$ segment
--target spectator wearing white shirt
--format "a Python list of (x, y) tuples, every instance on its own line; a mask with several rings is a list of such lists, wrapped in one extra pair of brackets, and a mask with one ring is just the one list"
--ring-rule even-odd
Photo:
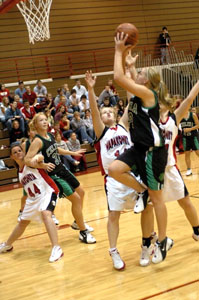
[(81, 97), (82, 95), (86, 95), (87, 99), (88, 98), (88, 94), (87, 90), (85, 86), (81, 85), (81, 82), (78, 78), (76, 81), (76, 85), (72, 88), (76, 90), (77, 94), (77, 96)]
[(47, 96), (47, 88), (43, 85), (41, 80), (39, 80), (38, 79), (37, 84), (34, 88), (35, 89), (33, 89), (37, 96), (37, 98), (38, 102), (43, 101), (41, 100)]
[(84, 95), (82, 95), (80, 99), (81, 100), (78, 105), (79, 107), (80, 113), (85, 113), (86, 110), (90, 108), (89, 100), (86, 99), (88, 98)]

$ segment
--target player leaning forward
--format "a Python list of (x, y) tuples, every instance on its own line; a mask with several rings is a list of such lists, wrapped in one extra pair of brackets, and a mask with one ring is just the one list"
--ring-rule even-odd
[(164, 177), (164, 173), (167, 161), (167, 153), (159, 124), (159, 111), (158, 98), (164, 97), (164, 93), (159, 94), (160, 88), (164, 87), (161, 82), (160, 73), (154, 68), (144, 68), (137, 75), (134, 63), (128, 65), (131, 67), (131, 79), (125, 75), (125, 71), (123, 65), (130, 47), (125, 45), (128, 36), (121, 32), (115, 39), (114, 79), (120, 86), (135, 96), (130, 99), (128, 110), (129, 129), (134, 146), (129, 149), (123, 154), (118, 157), (109, 167), (109, 175), (120, 182), (125, 184), (134, 189), (134, 182), (128, 172), (132, 167), (136, 168), (146, 186), (147, 186), (149, 195), (154, 207), (158, 228), (158, 239), (152, 261), (154, 263), (158, 263), (165, 259), (167, 251), (174, 242), (166, 237), (167, 217), (167, 212), (162, 192)]
[[(12, 244), (22, 235), (28, 225), (30, 224), (31, 220), (40, 222), (43, 220), (52, 245), (52, 251), (49, 260), (51, 263), (59, 259), (63, 256), (62, 250), (58, 244), (57, 228), (52, 219), (52, 213), (55, 208), (59, 190), (56, 185), (53, 181), (47, 174), (44, 169), (29, 168), (25, 165), (24, 158), (25, 155), (23, 151), (21, 146), (17, 143), (13, 143), (11, 146), (11, 158), (15, 160), (19, 167), (19, 179), (22, 184), (25, 191), (27, 195), (26, 203), (22, 213), (20, 222), (18, 223), (9, 237), (6, 243), (0, 244), (0, 253), (8, 252), (12, 250), (13, 248)], [(43, 155), (39, 155), (36, 157), (39, 161), (43, 161)], [(39, 163), (43, 165), (43, 168), (47, 168), (48, 164)]]

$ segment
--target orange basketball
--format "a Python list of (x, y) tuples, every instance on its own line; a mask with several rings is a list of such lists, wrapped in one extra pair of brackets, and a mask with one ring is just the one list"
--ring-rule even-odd
[(139, 34), (138, 30), (135, 25), (134, 25), (130, 23), (123, 23), (121, 24), (117, 27), (116, 32), (115, 34), (123, 32), (126, 34), (128, 34), (128, 38), (126, 42), (126, 45), (136, 45), (138, 41)]

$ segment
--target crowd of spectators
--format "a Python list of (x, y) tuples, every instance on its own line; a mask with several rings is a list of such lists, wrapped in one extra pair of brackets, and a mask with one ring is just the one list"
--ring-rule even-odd
[[(44, 112), (47, 117), (49, 125), (49, 131), (55, 136), (57, 143), (66, 149), (73, 151), (79, 150), (82, 144), (89, 144), (93, 146), (95, 138), (87, 90), (85, 86), (81, 84), (80, 80), (76, 80), (76, 84), (70, 90), (67, 83), (57, 89), (57, 95), (51, 95), (40, 79), (32, 90), (29, 85), (25, 86), (23, 81), (19, 81), (18, 86), (14, 91), (7, 89), (4, 84), (0, 84), (0, 121), (4, 123), (8, 130), (10, 135), (10, 143), (14, 142), (28, 136), (28, 124), (37, 112)], [(105, 87), (96, 99), (99, 108), (104, 107), (115, 106), (118, 112), (118, 121), (124, 112), (125, 102), (121, 99), (120, 99), (111, 79), (109, 79)], [(66, 166), (71, 170), (86, 169), (86, 161), (83, 154), (83, 158), (66, 156), (62, 158)]]

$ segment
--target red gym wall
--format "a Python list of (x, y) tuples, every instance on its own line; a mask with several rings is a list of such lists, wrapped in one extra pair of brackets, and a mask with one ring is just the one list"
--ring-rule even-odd
[(107, 0), (71, 0), (73, 1), (53, 0), (50, 16), (50, 24), (51, 40), (43, 42), (38, 42), (33, 45), (29, 44), (27, 30), (22, 16), (15, 6), (11, 11), (4, 15), (0, 15), (0, 58), (9, 58), (22, 56), (41, 55), (100, 49), (104, 49), (113, 47), (113, 37), (114, 31), (118, 24), (125, 22), (132, 22), (138, 27), (140, 34), (139, 45), (157, 44), (157, 38), (161, 30), (162, 26), (167, 26), (173, 42), (182, 41), (198, 40), (199, 30), (199, 1), (184, 0), (169, 0), (165, 1), (157, 0)]

